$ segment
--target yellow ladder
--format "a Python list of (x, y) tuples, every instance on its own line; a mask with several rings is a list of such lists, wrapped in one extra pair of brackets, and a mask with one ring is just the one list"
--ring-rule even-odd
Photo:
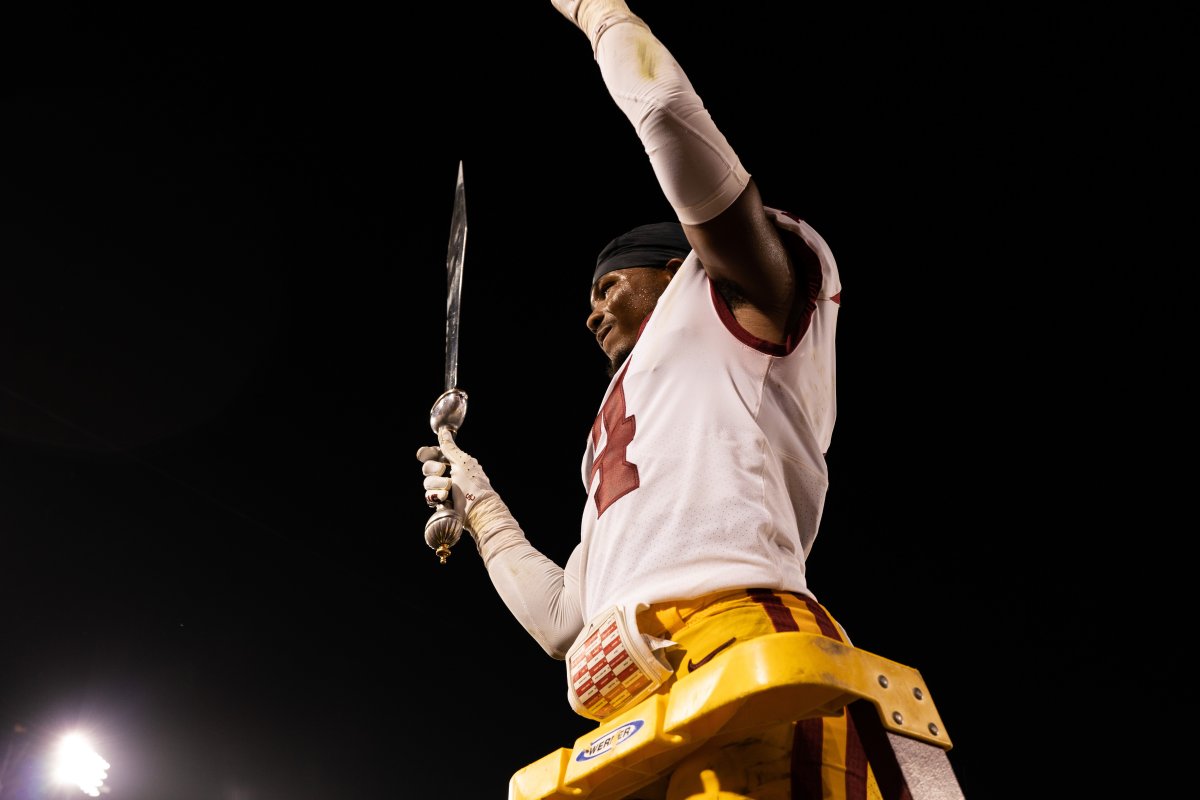
[(877, 710), (898, 763), (915, 800), (952, 800), (963, 797), (944, 753), (953, 746), (918, 670), (832, 639), (812, 634), (785, 631), (738, 643), (700, 670), (679, 678), (668, 692), (657, 694), (601, 723), (595, 730), (578, 738), (573, 748), (561, 748), (518, 770), (510, 779), (508, 800), (544, 800), (572, 798), (615, 800), (648, 783), (702, 745), (715, 740), (735, 739), (750, 730), (774, 723), (845, 713), (846, 705), (861, 699), (870, 701)]

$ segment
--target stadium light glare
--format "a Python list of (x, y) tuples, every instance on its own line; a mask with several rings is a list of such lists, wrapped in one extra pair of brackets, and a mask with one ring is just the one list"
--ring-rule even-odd
[(54, 774), (59, 782), (76, 785), (82, 791), (92, 797), (98, 796), (103, 788), (110, 764), (92, 749), (84, 737), (77, 733), (65, 735), (60, 743), (56, 756)]

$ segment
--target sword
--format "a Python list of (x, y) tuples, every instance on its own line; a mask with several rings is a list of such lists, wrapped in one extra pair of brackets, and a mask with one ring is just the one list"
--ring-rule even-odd
[[(446, 357), (444, 390), (434, 403), (430, 415), (430, 425), (436, 435), (445, 427), (453, 435), (457, 433), (464, 419), (467, 407), (467, 394), (457, 387), (458, 352), (462, 275), (467, 229), (462, 161), (459, 161), (447, 257)], [(440, 563), (446, 563), (452, 547), (459, 541), (463, 527), (462, 513), (453, 507), (452, 494), (448, 493), (444, 502), (430, 505), (436, 509), (425, 526), (425, 541), (430, 548), (434, 549)]]

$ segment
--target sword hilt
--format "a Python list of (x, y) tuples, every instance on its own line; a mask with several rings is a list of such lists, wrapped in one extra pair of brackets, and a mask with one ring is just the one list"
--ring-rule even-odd
[[(440, 563), (446, 563), (452, 547), (459, 541), (464, 525), (463, 514), (453, 507), (452, 491), (447, 493), (445, 502), (435, 505), (436, 510), (427, 522), (425, 528), (425, 540), (428, 546), (435, 551)], [(435, 402), (431, 410), (430, 423), (432, 430), (440, 436), (441, 431), (446, 428), (452, 436), (457, 433), (465, 417), (467, 406), (467, 394), (456, 387), (443, 392)]]

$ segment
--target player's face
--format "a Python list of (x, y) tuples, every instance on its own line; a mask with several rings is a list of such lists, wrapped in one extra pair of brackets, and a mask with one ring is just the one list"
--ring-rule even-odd
[(591, 312), (587, 318), (587, 325), (610, 362), (609, 375), (613, 375), (628, 356), (636, 341), (642, 323), (652, 310), (672, 277), (667, 269), (648, 267), (635, 267), (611, 271), (602, 275), (593, 288), (591, 295)]

